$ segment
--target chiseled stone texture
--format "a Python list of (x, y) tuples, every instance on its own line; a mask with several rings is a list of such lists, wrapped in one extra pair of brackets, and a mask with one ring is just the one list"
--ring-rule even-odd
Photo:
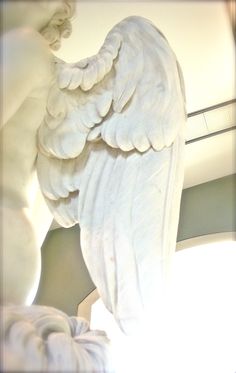
[(113, 370), (110, 361), (110, 353), (109, 342), (105, 334), (100, 331), (91, 331), (86, 320), (76, 317), (69, 317), (64, 313), (54, 308), (42, 306), (7, 306), (1, 309), (2, 320), (1, 337), (2, 361), (2, 365), (1, 369), (5, 372), (13, 371), (18, 372), (81, 372), (81, 373), (88, 372), (104, 372), (111, 373)]

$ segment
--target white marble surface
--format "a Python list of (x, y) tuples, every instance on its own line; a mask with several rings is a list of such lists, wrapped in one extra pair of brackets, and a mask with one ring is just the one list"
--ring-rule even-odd
[[(38, 128), (44, 117), (49, 86), (53, 77), (53, 58), (50, 50), (38, 31), (30, 27), (25, 20), (24, 13), (27, 5), (19, 2), (14, 10), (11, 2), (3, 2), (0, 7), (4, 10), (5, 29), (1, 36), (1, 48), (3, 52), (3, 78), (4, 82), (3, 103), (3, 111), (1, 127), (2, 149), (1, 207), (3, 219), (3, 242), (4, 282), (3, 297), (5, 302), (20, 304), (29, 302), (29, 298), (34, 299), (32, 294), (36, 292), (40, 274), (40, 244), (37, 238), (38, 225), (34, 221), (32, 214), (35, 196), (38, 190), (38, 186), (35, 176), (35, 169), (34, 165), (37, 155), (37, 145), (36, 138)], [(44, 228), (42, 234), (46, 235), (51, 219), (52, 219), (45, 205), (41, 217), (41, 224)], [(50, 19), (51, 14), (39, 12), (36, 25), (39, 19), (47, 24)], [(40, 66), (40, 74), (37, 72)]]
[(9, 306), (1, 309), (1, 319), (4, 323), (1, 329), (1, 349), (3, 354), (3, 358), (1, 362), (1, 369), (5, 372), (13, 371), (14, 372), (75, 372), (87, 373), (94, 372), (103, 372), (110, 373), (114, 372), (111, 360), (111, 356), (109, 342), (104, 332), (98, 330), (94, 331), (90, 330), (88, 322), (84, 319), (76, 317), (69, 317), (64, 313), (52, 307), (38, 306), (24, 307), (26, 306)]
[(183, 183), (185, 127), (186, 121), (182, 74), (175, 56), (167, 41), (152, 23), (140, 17), (129, 17), (117, 25), (111, 30), (97, 55), (73, 64), (57, 62), (59, 77), (58, 82), (51, 87), (47, 107), (47, 115), (39, 130), (39, 143), (40, 153), (37, 164), (38, 175), (41, 187), (50, 208), (56, 220), (63, 226), (67, 227), (79, 223), (81, 231), (81, 246), (84, 258), (92, 279), (106, 306), (114, 315), (121, 329), (128, 334), (135, 332), (145, 319), (157, 311), (162, 300), (162, 290), (171, 257), (175, 249), (181, 191)]
[[(145, 329), (147, 319), (159, 323), (161, 319), (164, 285), (170, 262), (175, 249), (184, 165), (183, 160), (186, 118), (182, 74), (175, 56), (164, 36), (148, 21), (139, 17), (131, 17), (122, 21), (111, 30), (97, 55), (74, 64), (67, 64), (53, 57), (48, 44), (53, 48), (58, 48), (60, 36), (67, 35), (68, 28), (67, 20), (72, 10), (69, 2), (29, 3), (28, 12), (33, 12), (29, 23), (25, 23), (21, 13), (25, 3), (20, 3), (18, 17), (9, 20), (9, 27), (1, 38), (6, 48), (5, 56), (6, 84), (2, 133), (4, 140), (3, 188), (4, 230), (4, 261), (5, 302), (20, 304), (26, 303), (37, 287), (40, 271), (40, 250), (39, 240), (45, 238), (36, 231), (44, 227), (44, 235), (48, 228), (51, 216), (48, 211), (34, 221), (37, 181), (34, 174), (37, 156), (37, 174), (41, 188), (50, 209), (59, 223), (67, 227), (79, 222), (81, 230), (81, 245), (85, 261), (91, 276), (107, 308), (114, 316), (120, 328), (127, 334), (137, 334), (138, 329)], [(27, 308), (15, 307), (6, 310), (11, 327), (11, 339), (5, 336), (4, 345), (9, 365), (12, 361), (12, 354), (21, 360), (18, 365), (24, 370), (32, 368), (30, 350), (34, 347), (33, 337), (29, 341), (29, 351), (24, 344), (24, 337), (36, 322), (44, 338), (50, 334), (53, 323), (52, 339), (55, 343), (48, 356), (44, 351), (35, 366), (46, 371), (59, 367), (91, 371), (98, 352), (101, 360), (97, 367), (101, 371), (110, 371), (106, 357), (107, 340), (98, 341), (95, 334), (90, 357), (81, 351), (72, 353), (70, 337), (60, 335), (60, 311), (38, 306)], [(22, 322), (23, 342), (17, 332), (19, 318)], [(42, 315), (45, 325), (38, 322)], [(65, 349), (64, 338), (69, 344)], [(99, 342), (99, 352), (95, 346)]]
[(36, 3), (33, 1), (1, 2), (2, 24), (0, 41), (3, 54), (1, 70), (3, 84), (2, 111), (0, 127), (1, 145), (1, 178), (0, 182), (1, 194), (2, 235), (3, 257), (3, 302), (18, 304), (30, 304), (33, 300), (38, 287), (41, 269), (41, 257), (40, 248), (52, 221), (52, 216), (47, 207), (40, 191), (35, 168), (35, 164), (38, 152), (37, 145), (37, 131), (46, 113), (46, 107), (49, 89), (55, 78), (54, 56), (51, 50), (59, 47), (61, 37), (68, 37), (71, 30), (70, 19), (74, 11), (74, 2), (58, 0), (53, 2), (41, 1)]

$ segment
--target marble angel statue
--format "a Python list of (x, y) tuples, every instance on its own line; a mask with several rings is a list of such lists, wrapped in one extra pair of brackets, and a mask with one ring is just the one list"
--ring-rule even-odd
[[(29, 47), (32, 64), (37, 63), (40, 73), (32, 71), (32, 77), (23, 69), (26, 81), (24, 99), (11, 96), (12, 87), (7, 85), (7, 106), (2, 132), (6, 132), (6, 152), (9, 156), (10, 165), (12, 152), (22, 160), (22, 168), (26, 173), (12, 169), (10, 180), (6, 176), (5, 189), (11, 203), (19, 202), (19, 209), (13, 212), (14, 216), (19, 213), (19, 230), (27, 229), (22, 221), (23, 199), (19, 197), (19, 184), (22, 197), (25, 193), (36, 168), (41, 190), (54, 217), (63, 227), (70, 227), (79, 222), (81, 233), (81, 247), (85, 261), (91, 276), (106, 307), (114, 316), (122, 331), (129, 336), (143, 327), (148, 317), (154, 317), (159, 309), (170, 259), (175, 249), (180, 201), (183, 179), (183, 159), (186, 121), (183, 80), (178, 62), (165, 37), (152, 23), (140, 17), (129, 17), (119, 23), (110, 31), (97, 55), (75, 63), (69, 64), (53, 56), (41, 35), (47, 37), (50, 33), (42, 29), (42, 23), (37, 27), (28, 35), (28, 31), (17, 32), (17, 48)], [(59, 4), (64, 6), (64, 13), (52, 2), (46, 7), (52, 11), (43, 16), (45, 25), (50, 21), (54, 28), (57, 20), (59, 30), (65, 30), (64, 24), (73, 13), (69, 0)], [(36, 313), (40, 318), (45, 311), (32, 305), (29, 309), (15, 307), (9, 317), (12, 328), (21, 313), (37, 324)], [(31, 252), (21, 269), (18, 280), (24, 275), (24, 267), (34, 261), (39, 269), (39, 255)], [(19, 120), (29, 120), (26, 132), (14, 132)], [(35, 267), (32, 267), (32, 277), (25, 280), (25, 295), (34, 280)], [(15, 269), (14, 252), (5, 254), (9, 261), (6, 278), (11, 264)], [(16, 136), (23, 136), (26, 144), (23, 148), (16, 145)], [(48, 317), (60, 318), (60, 311), (50, 309)], [(35, 90), (31, 91), (27, 85), (35, 78)], [(67, 330), (72, 322), (64, 316)], [(19, 305), (24, 297), (20, 293), (19, 300), (12, 300)], [(10, 32), (6, 36), (8, 45), (12, 42)], [(5, 243), (9, 248), (10, 232)], [(52, 44), (57, 43), (56, 38), (51, 38)], [(24, 157), (31, 161), (24, 165)], [(11, 61), (11, 56), (7, 57), (7, 62)]]

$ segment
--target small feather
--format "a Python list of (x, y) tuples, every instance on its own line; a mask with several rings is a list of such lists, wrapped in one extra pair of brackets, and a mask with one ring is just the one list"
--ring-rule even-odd
[(105, 68), (106, 74), (110, 71), (113, 65), (113, 60), (112, 55), (108, 52), (104, 51), (106, 52), (102, 53), (102, 57), (104, 61), (105, 65)]
[(86, 59), (83, 59), (76, 63), (76, 67), (77, 65), (78, 67), (83, 69), (86, 68), (89, 62), (89, 58), (84, 58)]
[(87, 138), (87, 141), (92, 141), (90, 142), (98, 140), (101, 135), (101, 127), (99, 126), (95, 127), (94, 127), (90, 132)]
[(106, 73), (106, 68), (104, 59), (99, 55), (98, 54), (97, 66), (98, 64), (97, 69), (98, 69), (97, 76), (97, 80), (100, 81), (103, 79)]
[(101, 117), (105, 117), (109, 110), (111, 106), (112, 100), (112, 92), (110, 91), (104, 91), (98, 98), (96, 102), (97, 108), (99, 113)]
[(79, 111), (79, 120), (82, 125), (88, 128), (88, 129), (93, 127), (94, 125), (94, 123), (92, 122), (90, 117), (88, 113), (88, 110), (86, 110), (86, 107), (82, 107), (84, 108)]
[(92, 124), (89, 128), (93, 127), (96, 124), (100, 123), (102, 119), (100, 115), (98, 114), (95, 104), (89, 103), (91, 104), (86, 105), (86, 109), (88, 116), (89, 117)]
[(57, 86), (53, 85), (50, 90), (48, 96), (47, 106), (47, 110), (50, 115), (55, 118), (58, 117), (62, 118), (61, 117), (65, 116), (67, 110), (66, 105), (65, 98), (63, 94), (58, 88)]
[(97, 68), (95, 64), (96, 63), (91, 63), (91, 65), (84, 71), (82, 79), (80, 86), (83, 91), (87, 91), (91, 89), (93, 86), (93, 85), (97, 83)]
[(64, 67), (60, 72), (58, 79), (59, 88), (62, 89), (68, 87), (69, 83), (70, 83), (73, 72), (73, 68), (71, 67)]
[(71, 80), (68, 86), (68, 89), (73, 90), (79, 87), (81, 83), (83, 75), (83, 71), (80, 69), (75, 67), (73, 70), (73, 74), (72, 75)]
[(132, 135), (132, 141), (134, 146), (138, 151), (143, 152), (144, 152), (150, 148), (150, 144), (147, 138), (143, 129), (143, 123), (139, 124), (133, 132)]

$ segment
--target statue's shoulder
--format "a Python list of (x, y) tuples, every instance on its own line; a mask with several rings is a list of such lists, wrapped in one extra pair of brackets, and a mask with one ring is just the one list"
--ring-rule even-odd
[(2, 37), (2, 41), (4, 45), (4, 53), (10, 50), (15, 51), (15, 57), (19, 57), (19, 53), (24, 55), (25, 58), (38, 57), (39, 55), (44, 56), (52, 56), (51, 51), (47, 43), (40, 33), (32, 28), (28, 27), (23, 27), (17, 28), (11, 30), (4, 33)]
[(54, 67), (54, 57), (47, 43), (40, 33), (33, 29), (26, 27), (13, 29), (7, 32), (2, 36), (3, 49), (3, 61), (6, 68), (6, 72), (12, 76), (14, 73), (25, 78), (30, 77), (32, 80), (32, 84), (40, 84), (51, 77)]

